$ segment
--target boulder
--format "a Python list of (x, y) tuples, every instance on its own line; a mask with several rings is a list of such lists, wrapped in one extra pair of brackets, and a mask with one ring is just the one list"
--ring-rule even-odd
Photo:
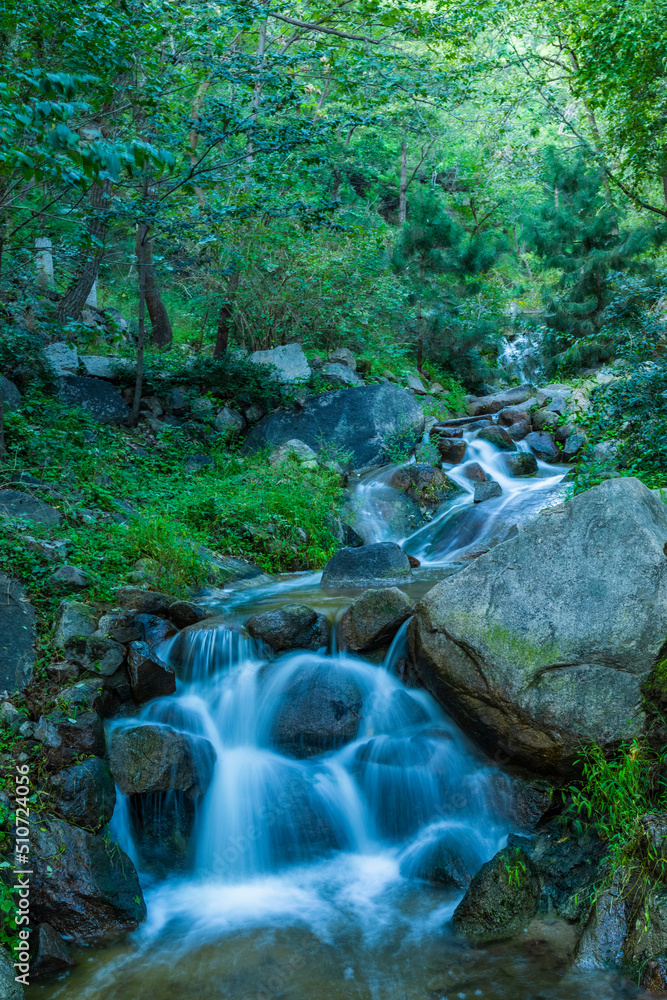
[(72, 544), (70, 540), (64, 539), (46, 540), (48, 539), (38, 539), (28, 535), (24, 535), (23, 540), (26, 547), (31, 551), (35, 552), (48, 561), (53, 562), (57, 562), (65, 559)]
[(585, 432), (575, 430), (566, 438), (563, 448), (563, 460), (570, 461), (586, 447), (588, 439)]
[(68, 660), (78, 665), (81, 669), (90, 671), (103, 676), (110, 676), (115, 673), (125, 660), (125, 649), (121, 644), (109, 638), (104, 638), (82, 635), (76, 635), (68, 637), (64, 644), (65, 653)]
[(60, 379), (59, 390), (59, 395), (62, 401), (69, 406), (79, 407), (100, 423), (105, 424), (119, 424), (125, 421), (129, 415), (129, 409), (122, 397), (109, 382), (94, 378), (71, 376)]
[(536, 398), (532, 397), (521, 404), (504, 408), (498, 412), (497, 420), (500, 425), (505, 427), (513, 441), (523, 440), (532, 429), (531, 416), (532, 409), (537, 403)]
[(544, 432), (532, 432), (525, 437), (525, 440), (538, 460), (550, 463), (555, 463), (561, 461), (561, 453), (552, 435)]
[(268, 611), (252, 616), (246, 623), (246, 628), (251, 637), (264, 641), (277, 652), (293, 649), (316, 650), (329, 644), (329, 623), (327, 617), (304, 604), (292, 603), (275, 610)]
[(329, 354), (329, 361), (336, 364), (341, 364), (347, 366), (351, 371), (355, 372), (357, 369), (357, 363), (354, 355), (348, 348), (340, 347)]
[(130, 360), (116, 356), (106, 356), (82, 355), (79, 359), (85, 371), (86, 375), (93, 378), (113, 381), (118, 379), (121, 375), (136, 371), (136, 364)]
[(395, 489), (402, 490), (406, 496), (421, 506), (435, 508), (441, 502), (450, 498), (460, 492), (459, 488), (442, 470), (427, 463), (419, 462), (399, 467), (389, 481), (390, 486)]
[(34, 951), (31, 963), (31, 974), (38, 977), (51, 975), (69, 968), (73, 967), (77, 964), (73, 958), (64, 940), (50, 924), (44, 922), (39, 924), (36, 931), (36, 940), (32, 943)]
[(504, 461), (509, 475), (516, 477), (528, 477), (536, 475), (538, 471), (537, 461), (534, 454), (528, 452), (518, 451), (514, 453), (509, 453), (505, 456)]
[(55, 711), (40, 717), (34, 736), (37, 741), (44, 744), (46, 755), (51, 765), (59, 767), (70, 764), (81, 755), (104, 757), (106, 750), (103, 721), (95, 710), (78, 711), (76, 706), (71, 706), (65, 711)]
[(507, 407), (513, 407), (526, 402), (534, 395), (533, 385), (525, 384), (518, 387), (505, 390), (480, 397), (469, 397), (467, 408), (468, 416), (477, 416), (489, 414), (494, 414)]
[(35, 612), (20, 584), (5, 574), (0, 572), (0, 689), (11, 692), (23, 689), (31, 679), (35, 661), (36, 621)]
[(479, 867), (480, 855), (480, 838), (474, 831), (454, 823), (451, 827), (423, 846), (421, 850), (408, 851), (401, 865), (401, 873), (407, 877), (424, 879), (437, 884), (464, 889), (468, 886)]
[(332, 670), (328, 661), (325, 668), (316, 663), (301, 668), (295, 671), (282, 694), (282, 700), (276, 712), (271, 729), (271, 740), (282, 753), (298, 758), (304, 758), (337, 749), (355, 739), (360, 726), (363, 697), (353, 677), (342, 669)]
[(166, 726), (154, 725), (141, 725), (128, 728), (117, 728), (112, 732), (110, 746), (110, 763), (114, 781), (123, 794), (132, 795), (174, 791), (187, 793), (190, 798), (196, 798), (204, 794), (211, 780), (216, 754), (212, 744), (207, 739), (178, 732)]
[(428, 391), (419, 377), (416, 374), (412, 373), (407, 376), (406, 384), (407, 388), (419, 395), (427, 395)]
[(0, 516), (15, 518), (24, 518), (38, 524), (48, 527), (58, 526), (62, 521), (62, 514), (53, 507), (42, 500), (22, 491), (10, 489), (2, 489), (0, 493)]
[(473, 494), (474, 503), (479, 503), (502, 496), (502, 489), (499, 483), (494, 480), (487, 480), (484, 482), (476, 482), (474, 488), (474, 496)]
[(139, 626), (141, 630), (141, 641), (147, 643), (153, 655), (160, 645), (177, 634), (178, 630), (171, 621), (157, 615), (139, 614), (135, 616), (135, 624)]
[(338, 623), (337, 638), (339, 648), (359, 652), (378, 648), (391, 642), (397, 631), (413, 612), (413, 605), (407, 596), (396, 587), (381, 589), (370, 589), (356, 599), (344, 613)]
[(494, 752), (499, 749), (530, 770), (553, 774), (571, 773), (583, 745), (596, 743), (607, 751), (643, 729), (642, 686), (660, 656), (667, 632), (667, 513), (664, 505), (636, 478), (611, 479), (563, 504), (546, 509), (517, 535), (474, 561), (456, 576), (440, 582), (418, 605), (409, 632), (412, 651), (426, 684), (473, 738)]
[(472, 880), (466, 893), (454, 912), (452, 919), (453, 928), (466, 936), (479, 940), (501, 940), (525, 929), (537, 912), (540, 895), (539, 880), (527, 855), (519, 847), (506, 847), (482, 867)]
[(128, 651), (128, 670), (131, 692), (135, 701), (140, 704), (158, 697), (163, 697), (174, 693), (176, 689), (176, 677), (174, 671), (160, 660), (151, 649), (148, 643), (143, 641), (134, 641), (129, 644)]
[(214, 429), (226, 439), (237, 438), (242, 433), (245, 426), (245, 421), (242, 415), (236, 411), (228, 407), (223, 407), (218, 412), (213, 423)]
[(21, 404), (21, 395), (15, 384), (10, 380), (0, 374), (0, 400), (2, 401), (5, 411), (13, 412), (19, 408)]
[(556, 432), (559, 425), (559, 418), (558, 414), (545, 408), (541, 409), (537, 409), (533, 412), (532, 419), (532, 424), (535, 431)]
[(6, 947), (0, 946), (0, 1000), (23, 1000), (24, 996), (24, 990), (22, 984), (16, 981), (16, 975), (21, 974), (23, 970), (16, 969), (13, 964), (16, 959), (12, 955), (11, 959)]
[(488, 442), (497, 448), (504, 451), (516, 451), (516, 444), (508, 432), (504, 427), (497, 425), (492, 425), (477, 432), (476, 438)]
[(50, 785), (55, 794), (55, 808), (67, 821), (95, 832), (109, 822), (113, 813), (116, 799), (114, 782), (107, 762), (98, 757), (90, 757), (80, 763), (71, 766), (51, 776)]
[(364, 384), (362, 379), (344, 363), (330, 363), (324, 365), (320, 370), (325, 379), (330, 383), (338, 387), (356, 386)]
[(573, 391), (572, 387), (564, 384), (550, 383), (542, 388), (538, 389), (536, 395), (537, 405), (541, 407), (555, 399), (567, 399), (572, 395)]
[(277, 369), (278, 376), (283, 383), (290, 384), (309, 380), (311, 375), (310, 367), (300, 344), (292, 343), (287, 345), (278, 347), (271, 350), (259, 351), (250, 354), (249, 359), (252, 363), (271, 365)]
[(579, 836), (571, 832), (567, 836), (556, 821), (532, 838), (512, 835), (509, 839), (509, 846), (519, 846), (527, 855), (540, 880), (541, 888), (540, 908), (545, 911), (554, 911), (563, 918), (571, 922), (577, 922), (586, 917), (596, 886), (603, 881), (606, 873), (604, 860), (608, 852), (607, 845), (592, 832)]
[(256, 424), (246, 438), (242, 450), (246, 453), (254, 453), (267, 449), (271, 450), (295, 437), (330, 459), (333, 453), (340, 455), (341, 464), (354, 473), (366, 471), (390, 461), (396, 453), (409, 454), (423, 434), (424, 418), (422, 409), (411, 394), (389, 383), (331, 391), (309, 398), (301, 409), (281, 410), (265, 417)]
[(343, 548), (328, 561), (323, 572), (320, 586), (324, 588), (349, 588), (383, 586), (388, 587), (409, 582), (411, 578), (411, 569), (408, 557), (397, 544), (390, 542), (381, 542), (350, 548)]
[(64, 565), (53, 572), (49, 578), (53, 585), (65, 588), (80, 589), (85, 589), (89, 587), (91, 582), (90, 578), (86, 572), (80, 568), (72, 565)]
[(121, 609), (126, 611), (133, 610), (139, 613), (167, 617), (169, 608), (175, 601), (174, 597), (166, 594), (134, 586), (123, 586), (116, 593), (116, 599)]
[(464, 440), (460, 439), (441, 436), (435, 437), (435, 443), (441, 458), (444, 463), (453, 465), (457, 465), (461, 463), (466, 455), (467, 445)]
[(293, 459), (302, 465), (313, 467), (317, 467), (318, 462), (316, 452), (309, 446), (302, 441), (297, 439), (291, 439), (282, 444), (272, 451), (269, 457), (269, 463), (274, 467), (289, 459)]
[(208, 610), (192, 602), (184, 601), (176, 601), (168, 607), (168, 616), (170, 621), (179, 629), (198, 623), (212, 617), (212, 613)]
[(116, 845), (111, 849), (106, 841), (64, 821), (42, 817), (40, 821), (31, 825), (33, 874), (31, 878), (31, 914), (36, 921), (49, 923), (53, 928), (78, 943), (91, 943), (134, 930), (146, 917), (146, 908), (136, 871), (129, 857)]
[(462, 470), (463, 475), (472, 482), (479, 483), (487, 482), (487, 477), (481, 465), (476, 462), (468, 462)]
[(96, 629), (93, 634), (97, 638), (109, 638), (119, 643), (124, 644), (143, 639), (143, 631), (136, 621), (136, 614), (132, 611), (126, 611), (116, 610), (100, 618)]
[(58, 342), (46, 346), (43, 350), (44, 357), (57, 377), (66, 376), (77, 372), (79, 362), (77, 348), (64, 342)]

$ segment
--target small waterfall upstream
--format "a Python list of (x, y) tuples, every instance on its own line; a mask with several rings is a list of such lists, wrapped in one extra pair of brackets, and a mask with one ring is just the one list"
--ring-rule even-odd
[[(471, 876), (505, 844), (508, 834), (518, 829), (513, 781), (478, 751), (427, 692), (403, 683), (407, 624), (401, 628), (381, 663), (327, 649), (273, 655), (238, 628), (251, 614), (296, 600), (308, 603), (334, 620), (352, 596), (319, 590), (319, 574), (294, 574), (266, 587), (226, 594), (212, 609), (229, 624), (199, 628), (164, 643), (159, 654), (174, 666), (179, 680), (175, 695), (150, 702), (136, 718), (113, 720), (111, 729), (155, 724), (210, 741), (216, 756), (207, 790), (190, 810), (187, 853), (164, 870), (143, 852), (133, 802), (120, 794), (110, 832), (137, 864), (147, 899), (148, 919), (125, 945), (100, 952), (71, 975), (66, 994), (90, 1000), (213, 997), (309, 1000), (401, 1000), (405, 998), (582, 999), (590, 995), (588, 984), (558, 979), (559, 941), (533, 958), (507, 943), (476, 950), (451, 936), (447, 924)], [(535, 479), (512, 479), (499, 449), (468, 434), (466, 462), (475, 461), (502, 486), (502, 496), (476, 505), (462, 465), (444, 468), (462, 492), (407, 537), (385, 516), (392, 466), (360, 480), (353, 501), (364, 541), (396, 539), (422, 563), (408, 592), (415, 598), (458, 566), (480, 545), (562, 498), (564, 469), (540, 463)], [(316, 719), (343, 704), (352, 708), (332, 726), (337, 738), (322, 742)], [(182, 800), (156, 802), (171, 835)], [(296, 718), (310, 725), (307, 747), (293, 744)], [(60, 996), (63, 990), (55, 983), (47, 996)]]

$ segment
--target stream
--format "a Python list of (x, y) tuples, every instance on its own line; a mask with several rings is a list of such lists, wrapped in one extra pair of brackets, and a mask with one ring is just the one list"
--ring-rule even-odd
[[(474, 872), (502, 847), (516, 829), (513, 786), (501, 769), (479, 752), (425, 690), (406, 686), (401, 679), (406, 626), (402, 627), (383, 659), (327, 651), (290, 653), (268, 657), (265, 649), (231, 628), (204, 629), (190, 633), (175, 695), (148, 703), (136, 718), (111, 720), (111, 727), (155, 722), (210, 740), (218, 754), (211, 784), (195, 814), (191, 857), (168, 872), (149, 871), (135, 842), (128, 800), (119, 794), (110, 832), (138, 866), (148, 908), (147, 922), (123, 941), (104, 949), (78, 949), (76, 969), (28, 990), (29, 997), (93, 1000), (214, 1000), (379, 1000), (481, 998), (488, 1000), (577, 1000), (636, 997), (639, 991), (611, 974), (577, 974), (567, 971), (575, 930), (547, 914), (534, 920), (522, 938), (476, 946), (453, 935), (448, 921), (463, 893), (420, 877), (445, 854), (459, 869)], [(469, 434), (466, 462), (475, 461), (502, 486), (502, 496), (475, 505), (462, 465), (444, 469), (465, 490), (407, 538), (395, 537), (382, 514), (393, 466), (361, 477), (354, 488), (363, 541), (397, 540), (422, 563), (405, 591), (415, 601), (447, 574), (458, 571), (489, 537), (500, 536), (565, 495), (564, 467), (540, 464), (537, 478), (515, 480), (505, 473), (501, 451)], [(356, 738), (339, 749), (303, 759), (285, 755), (272, 740), (278, 718), (288, 708), (295, 677), (312, 686), (333, 684), (358, 691), (363, 708)], [(256, 613), (296, 601), (309, 604), (335, 621), (359, 591), (325, 591), (319, 588), (320, 573), (284, 575), (269, 586), (210, 595), (211, 610), (234, 627)], [(169, 661), (173, 639), (160, 652)]]

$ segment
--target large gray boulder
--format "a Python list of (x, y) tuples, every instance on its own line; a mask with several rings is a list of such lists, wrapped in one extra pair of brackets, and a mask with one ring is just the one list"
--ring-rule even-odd
[(257, 351), (249, 355), (249, 360), (254, 363), (272, 365), (277, 369), (277, 373), (281, 381), (287, 384), (291, 384), (301, 381), (307, 381), (311, 375), (310, 367), (300, 344), (292, 343), (271, 350)]
[(35, 660), (36, 618), (35, 612), (20, 584), (3, 573), (0, 573), (0, 690), (14, 691), (22, 689), (30, 681)]
[(166, 726), (145, 725), (117, 729), (111, 734), (110, 757), (111, 770), (115, 781), (122, 793), (130, 795), (172, 791), (186, 792), (192, 798), (197, 798), (206, 790), (211, 778), (216, 755), (212, 744), (205, 738), (186, 735)]
[(6, 411), (12, 412), (18, 409), (21, 404), (21, 396), (19, 391), (15, 384), (4, 376), (0, 375), (0, 398)]
[(660, 656), (667, 633), (667, 515), (664, 504), (636, 478), (609, 480), (567, 502), (547, 509), (516, 536), (482, 556), (457, 575), (441, 582), (419, 603), (409, 631), (412, 653), (426, 684), (473, 738), (494, 752), (499, 749), (527, 768), (551, 774), (570, 773), (583, 745), (596, 743), (606, 750), (643, 729), (642, 686)]
[(42, 500), (23, 491), (11, 489), (2, 489), (0, 493), (0, 515), (12, 518), (23, 518), (46, 527), (56, 527), (62, 522), (62, 516), (60, 512)]
[(355, 473), (368, 470), (390, 461), (393, 456), (409, 454), (424, 432), (424, 416), (421, 406), (409, 392), (388, 383), (322, 393), (309, 399), (301, 409), (282, 410), (265, 417), (256, 424), (246, 439), (243, 450), (249, 454), (266, 449), (271, 451), (290, 439), (300, 439), (327, 459), (335, 459)]
[(469, 397), (467, 408), (468, 416), (477, 416), (497, 413), (507, 407), (514, 407), (524, 403), (532, 397), (534, 392), (533, 386), (529, 384), (524, 384), (518, 387), (507, 389), (481, 397)]
[(81, 762), (73, 765), (53, 775), (50, 780), (50, 786), (54, 793), (56, 809), (66, 820), (76, 825), (95, 831), (110, 821), (115, 806), (116, 796), (114, 782), (107, 762), (98, 757), (89, 757)]
[(360, 726), (363, 697), (352, 675), (342, 670), (331, 671), (328, 665), (324, 669), (316, 662), (296, 670), (283, 693), (282, 701), (274, 717), (271, 729), (271, 739), (281, 752), (293, 757), (304, 758), (339, 748), (355, 739)]
[(536, 913), (539, 905), (540, 891), (539, 880), (528, 857), (519, 847), (506, 847), (483, 866), (473, 879), (465, 895), (454, 912), (452, 922), (454, 929), (477, 940), (503, 939), (524, 929)]
[(321, 580), (321, 587), (328, 589), (343, 588), (371, 587), (375, 586), (388, 587), (410, 582), (411, 576), (411, 567), (408, 555), (394, 542), (380, 542), (351, 548), (342, 548), (325, 565)]
[(327, 617), (306, 604), (292, 603), (277, 609), (269, 610), (253, 616), (246, 623), (246, 629), (253, 638), (263, 640), (277, 652), (293, 649), (315, 650), (328, 645), (329, 635), (329, 623)]
[(352, 603), (342, 616), (338, 624), (337, 636), (339, 648), (359, 652), (374, 649), (390, 643), (401, 625), (409, 618), (413, 611), (412, 603), (404, 592), (395, 587), (380, 589), (369, 589)]
[(71, 407), (79, 407), (99, 422), (103, 424), (119, 424), (126, 420), (129, 414), (128, 406), (118, 392), (109, 382), (94, 378), (75, 376), (67, 376), (60, 379), (59, 388), (59, 395), (62, 401)]

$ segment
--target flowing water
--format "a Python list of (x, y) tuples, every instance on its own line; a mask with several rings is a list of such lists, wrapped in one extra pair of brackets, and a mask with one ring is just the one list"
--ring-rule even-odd
[[(265, 587), (209, 597), (232, 628), (201, 629), (166, 644), (160, 653), (175, 664), (179, 677), (176, 695), (149, 703), (136, 718), (113, 720), (111, 728), (147, 723), (209, 739), (217, 755), (209, 788), (192, 810), (189, 853), (161, 866), (142, 848), (131, 803), (120, 794), (110, 830), (139, 868), (148, 908), (148, 921), (125, 941), (107, 949), (80, 949), (78, 969), (29, 991), (30, 997), (74, 997), (89, 1000), (183, 1000), (196, 997), (238, 1000), (402, 1000), (408, 998), (514, 1000), (637, 996), (637, 990), (607, 975), (588, 977), (567, 972), (573, 930), (552, 917), (536, 919), (520, 940), (474, 947), (450, 933), (449, 921), (469, 876), (496, 853), (516, 827), (513, 782), (466, 741), (463, 733), (425, 691), (405, 686), (399, 677), (405, 650), (405, 626), (380, 663), (328, 650), (272, 656), (233, 627), (256, 612), (297, 600), (311, 604), (334, 620), (355, 594), (321, 591), (318, 574), (296, 574)], [(407, 592), (415, 599), (495, 538), (563, 495), (563, 468), (541, 464), (536, 479), (511, 479), (504, 471), (502, 454), (486, 442), (469, 440), (466, 461), (476, 461), (503, 486), (503, 496), (474, 506), (471, 486), (459, 466), (446, 471), (465, 491), (402, 543), (423, 562)], [(305, 701), (315, 712), (336, 704), (337, 697), (357, 707), (343, 746), (297, 758), (289, 741), (290, 720)], [(361, 479), (355, 492), (365, 541), (391, 538), (392, 530), (382, 515), (391, 469)], [(152, 821), (171, 834), (185, 807), (177, 794), (158, 803)], [(450, 887), (429, 881), (428, 875), (444, 867), (450, 876)]]

